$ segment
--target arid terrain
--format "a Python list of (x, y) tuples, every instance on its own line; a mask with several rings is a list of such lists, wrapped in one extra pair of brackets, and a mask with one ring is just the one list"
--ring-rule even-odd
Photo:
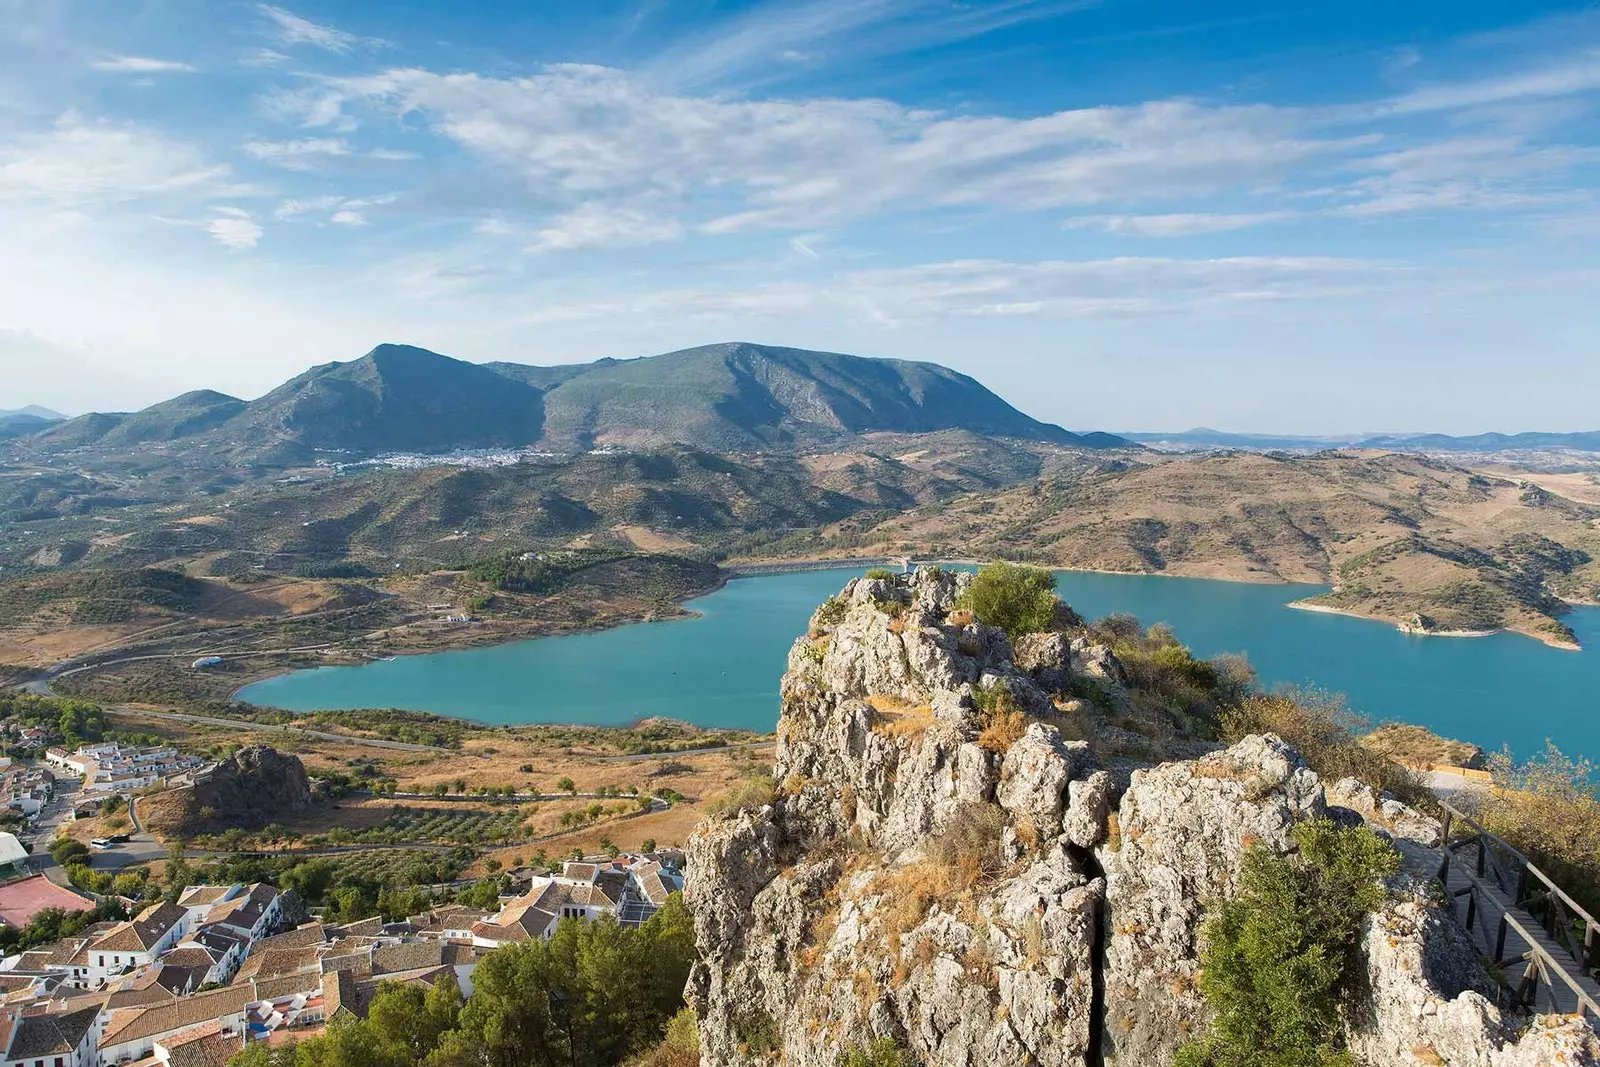
[(1412, 453), (1330, 452), (1306, 457), (1236, 453), (1145, 460), (1075, 478), (1045, 477), (1025, 485), (919, 507), (841, 540), (841, 553), (906, 552), (942, 558), (1015, 558), (1069, 568), (1218, 578), (1238, 581), (1328, 583), (1332, 590), (1307, 602), (1308, 606), (1385, 619), (1426, 632), (1480, 632), (1508, 628), (1560, 646), (1574, 643), (1559, 617), (1566, 604), (1600, 601), (1600, 511), (1589, 476), (1487, 474)]

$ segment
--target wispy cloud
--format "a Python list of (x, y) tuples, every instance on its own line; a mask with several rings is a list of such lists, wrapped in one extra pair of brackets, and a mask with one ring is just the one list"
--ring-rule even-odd
[(273, 25), (275, 37), (280, 42), (287, 45), (306, 44), (331, 52), (348, 53), (362, 47), (380, 46), (387, 43), (377, 38), (365, 38), (334, 27), (316, 23), (296, 15), (284, 8), (260, 3), (257, 8)]
[(232, 180), (230, 168), (209, 158), (199, 147), (130, 125), (86, 121), (71, 112), (60, 119), (51, 130), (0, 145), (0, 200), (26, 201), (63, 206), (81, 206), (183, 196), (235, 195), (247, 191)]
[(783, 282), (748, 288), (669, 289), (583, 303), (556, 303), (530, 313), (525, 321), (541, 323), (570, 322), (621, 317), (633, 319), (721, 319), (807, 315), (829, 312), (883, 325), (906, 326), (967, 318), (1148, 316), (1186, 313), (1239, 314), (1264, 305), (1337, 299), (1381, 289), (1416, 273), (1401, 265), (1372, 260), (1329, 257), (1249, 257), (1194, 259), (1130, 257), (1113, 259), (1035, 261), (959, 260), (880, 270), (851, 271), (817, 283)]
[(982, 5), (949, 3), (942, 0), (766, 0), (709, 33), (700, 33), (664, 51), (649, 64), (644, 74), (653, 81), (682, 88), (718, 84), (759, 82), (785, 73), (773, 65), (851, 60), (913, 51), (982, 35), (1008, 26), (1057, 16), (1098, 5), (1099, 0), (1000, 0)]
[(197, 68), (189, 63), (138, 56), (125, 55), (109, 57), (92, 63), (94, 69), (106, 72), (143, 74), (195, 72)]
[(1181, 237), (1222, 233), (1288, 220), (1296, 216), (1291, 211), (1274, 211), (1257, 213), (1201, 213), (1134, 215), (1096, 215), (1075, 217), (1066, 221), (1065, 226), (1070, 229), (1091, 228), (1114, 234), (1126, 234), (1143, 237)]
[(634, 247), (678, 240), (683, 236), (683, 226), (674, 219), (658, 217), (641, 210), (621, 208), (612, 209), (596, 205), (584, 205), (555, 219), (535, 233), (526, 248), (528, 252), (538, 254), (566, 251)]
[(1570, 95), (1600, 90), (1600, 48), (1576, 56), (1561, 58), (1524, 71), (1466, 81), (1420, 87), (1389, 102), (1386, 109), (1397, 115), (1408, 115)]
[(214, 208), (215, 216), (205, 224), (205, 229), (217, 242), (229, 248), (239, 250), (254, 249), (265, 232), (263, 228), (250, 214), (242, 209), (227, 207)]

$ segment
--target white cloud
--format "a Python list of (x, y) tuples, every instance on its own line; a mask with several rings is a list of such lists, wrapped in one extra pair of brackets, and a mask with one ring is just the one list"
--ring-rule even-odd
[(0, 200), (31, 201), (68, 207), (178, 196), (237, 194), (245, 190), (230, 181), (229, 167), (211, 160), (197, 147), (134, 126), (88, 122), (69, 112), (48, 132), (26, 136), (0, 147)]
[(947, 3), (940, 0), (765, 0), (707, 31), (698, 28), (679, 45), (667, 48), (651, 62), (645, 73), (653, 83), (683, 86), (766, 81), (790, 73), (782, 68), (803, 66), (824, 57), (835, 62), (903, 53), (979, 36), (1009, 26), (1054, 17), (1098, 5), (1098, 0), (1004, 0), (984, 5)]
[(602, 200), (611, 205), (672, 205), (695, 194), (713, 211), (700, 225), (709, 234), (764, 228), (803, 229), (894, 208), (973, 206), (1023, 210), (1200, 195), (1243, 186), (1269, 186), (1308, 162), (1345, 153), (1366, 139), (1309, 135), (1298, 113), (1267, 107), (1210, 107), (1184, 101), (1063, 111), (1033, 119), (948, 116), (878, 100), (741, 101), (659, 94), (621, 71), (567, 64), (521, 80), (408, 69), (330, 83), (348, 96), (429, 121), (437, 132), (518, 174), (542, 196), (565, 199), (573, 207)]
[(743, 289), (673, 289), (579, 303), (550, 304), (528, 315), (525, 322), (548, 323), (609, 319), (710, 319), (835, 314), (866, 322), (895, 326), (926, 325), (949, 319), (1032, 316), (1062, 318), (1146, 316), (1185, 313), (1233, 314), (1262, 305), (1347, 298), (1366, 292), (1381, 291), (1414, 272), (1403, 265), (1369, 260), (1332, 257), (1242, 257), (1199, 259), (1125, 257), (1116, 259), (1019, 262), (1000, 260), (961, 260), (887, 269), (850, 271), (816, 283), (785, 282)]
[(1541, 67), (1508, 75), (1422, 87), (1395, 99), (1387, 106), (1393, 114), (1403, 115), (1468, 108), (1523, 100), (1566, 96), (1600, 90), (1600, 50), (1592, 50), (1580, 56), (1553, 62)]
[(274, 216), (281, 220), (289, 220), (309, 214), (319, 214), (328, 212), (338, 206), (344, 198), (337, 196), (321, 196), (309, 198), (293, 198), (285, 200), (275, 209)]
[(126, 55), (107, 58), (93, 63), (93, 69), (109, 72), (148, 74), (175, 72), (194, 72), (197, 68), (188, 63), (136, 56)]
[(315, 23), (298, 16), (280, 7), (260, 3), (257, 9), (274, 24), (276, 39), (285, 44), (307, 44), (329, 51), (340, 53), (348, 53), (359, 47), (384, 44), (380, 39), (362, 37), (328, 26)]
[(396, 202), (399, 198), (398, 193), (360, 198), (349, 198), (331, 195), (300, 199), (289, 199), (282, 202), (274, 211), (274, 217), (286, 221), (309, 216), (318, 216), (333, 224), (351, 227), (361, 227), (370, 224), (366, 212), (371, 208), (385, 206)]
[(525, 250), (537, 254), (565, 251), (624, 248), (673, 241), (683, 237), (683, 228), (676, 220), (659, 218), (642, 211), (627, 209), (611, 209), (598, 205), (586, 205), (557, 218), (534, 234)]
[(1287, 220), (1295, 217), (1293, 212), (1276, 211), (1257, 213), (1205, 213), (1138, 215), (1096, 215), (1076, 217), (1066, 221), (1065, 226), (1070, 229), (1096, 228), (1109, 233), (1148, 237), (1180, 237), (1221, 233)]
[(250, 141), (243, 146), (243, 151), (253, 158), (293, 169), (308, 169), (316, 161), (332, 157), (349, 155), (351, 150), (347, 141), (342, 138), (310, 138), (291, 141)]
[(205, 224), (205, 229), (216, 241), (227, 247), (240, 250), (251, 249), (257, 245), (264, 232), (263, 227), (252, 218), (248, 212), (238, 208), (221, 207), (213, 209), (218, 213)]

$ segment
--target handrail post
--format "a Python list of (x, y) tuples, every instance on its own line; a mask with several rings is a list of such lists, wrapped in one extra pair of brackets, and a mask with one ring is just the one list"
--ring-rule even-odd
[(1501, 966), (1504, 959), (1505, 944), (1509, 926), (1506, 915), (1502, 914), (1498, 925), (1498, 929), (1493, 957), (1496, 967)]

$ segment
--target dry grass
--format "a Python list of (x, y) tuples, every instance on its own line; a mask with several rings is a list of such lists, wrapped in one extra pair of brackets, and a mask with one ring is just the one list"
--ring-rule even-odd
[(1003, 754), (1025, 734), (1027, 726), (1027, 718), (1021, 711), (1014, 708), (996, 708), (986, 714), (978, 739), (979, 745), (996, 753)]
[(921, 736), (933, 721), (933, 710), (931, 705), (912, 705), (893, 697), (873, 694), (866, 699), (875, 712), (872, 731), (878, 735), (893, 738), (909, 738)]

